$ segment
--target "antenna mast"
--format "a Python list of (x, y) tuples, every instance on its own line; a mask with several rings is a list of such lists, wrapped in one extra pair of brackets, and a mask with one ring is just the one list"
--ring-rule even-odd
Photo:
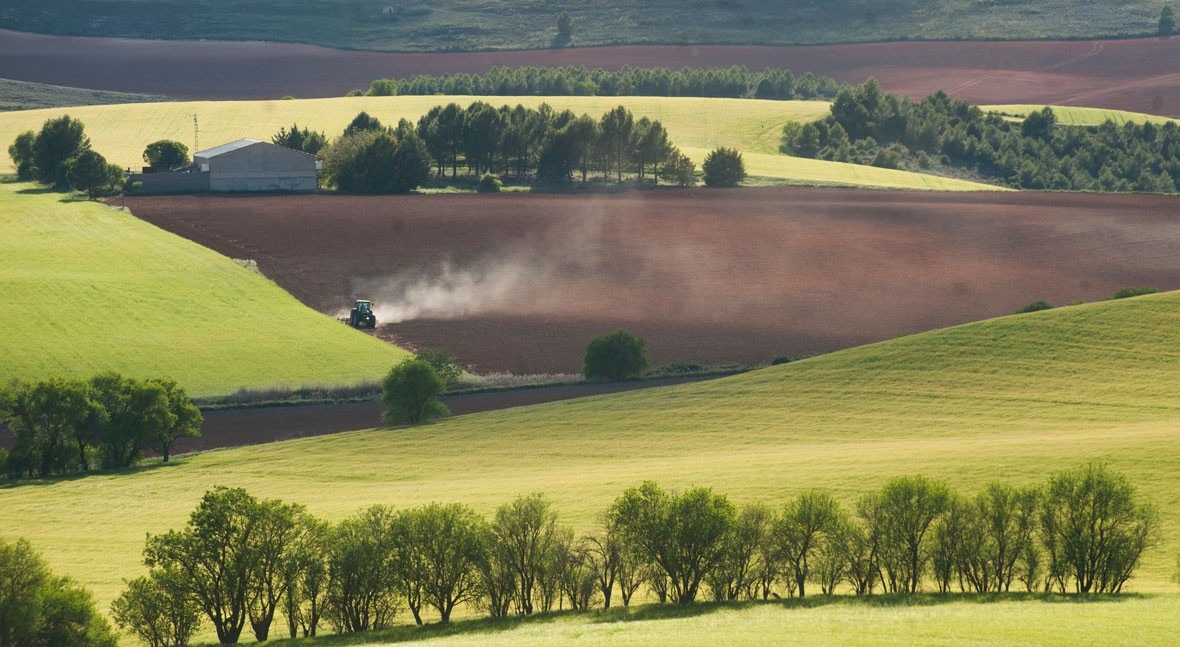
[(193, 120), (194, 138), (194, 153), (200, 150), (199, 147), (199, 137), (198, 116), (195, 112), (191, 114)]

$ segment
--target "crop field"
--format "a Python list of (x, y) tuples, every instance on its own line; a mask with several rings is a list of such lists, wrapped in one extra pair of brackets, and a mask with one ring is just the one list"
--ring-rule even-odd
[[(540, 49), (563, 45), (586, 46), (618, 44), (808, 44), (920, 39), (924, 40), (1084, 38), (1155, 34), (1161, 4), (1147, 0), (1129, 0), (1115, 4), (1083, 0), (1042, 0), (1036, 3), (889, 0), (835, 0), (822, 4), (777, 2), (770, 0), (686, 4), (672, 0), (654, 0), (644, 4), (589, 3), (564, 0), (522, 3), (498, 0), (473, 3), (460, 0), (402, 0), (391, 14), (383, 11), (385, 5), (357, 0), (293, 1), (263, 0), (245, 5), (227, 0), (209, 0), (199, 4), (171, 1), (147, 3), (130, 0), (108, 0), (100, 9), (85, 0), (60, 0), (48, 5), (32, 0), (9, 0), (0, 16), (0, 27), (31, 32), (116, 37), (301, 42), (341, 48), (404, 51)], [(570, 38), (557, 40), (556, 20), (561, 13), (570, 15)]]
[[(1057, 119), (1058, 124), (1072, 126), (1098, 126), (1109, 120), (1118, 125), (1126, 123), (1149, 123), (1162, 124), (1176, 121), (1175, 119), (1142, 113), (1127, 111), (1067, 106), (1048, 106), (1052, 109)], [(1007, 105), (992, 105), (980, 106), (983, 110), (999, 112), (1006, 115), (1025, 116), (1034, 111), (1038, 111), (1047, 106), (1022, 104), (1009, 104)]]
[[(847, 504), (896, 475), (919, 473), (945, 480), (961, 493), (972, 493), (993, 479), (1015, 484), (1041, 484), (1050, 472), (1099, 461), (1128, 476), (1163, 515), (1163, 543), (1149, 553), (1130, 590), (1142, 593), (1168, 593), (1180, 540), (1180, 443), (1176, 442), (1180, 392), (1180, 293), (1168, 293), (1020, 315), (907, 337), (710, 382), (459, 417), (413, 428), (372, 430), (183, 456), (168, 466), (0, 489), (0, 537), (26, 536), (45, 553), (52, 566), (93, 588), (102, 607), (119, 592), (122, 577), (135, 577), (144, 535), (179, 527), (205, 490), (217, 484), (240, 486), (259, 496), (299, 502), (324, 519), (338, 520), (374, 502), (407, 507), (434, 501), (463, 501), (485, 515), (518, 494), (540, 491), (551, 497), (564, 522), (584, 532), (593, 528), (596, 515), (626, 488), (649, 478), (668, 488), (708, 485), (740, 504), (758, 501), (777, 504), (806, 488), (825, 488)], [(870, 604), (832, 605), (794, 613), (773, 606), (702, 614), (683, 630), (703, 640), (750, 618), (750, 637), (780, 623), (821, 639), (841, 626), (864, 626), (881, 615), (887, 643), (926, 620), (934, 623), (918, 634), (937, 644), (960, 641), (978, 628), (999, 630), (996, 645), (1013, 642), (1019, 617), (1038, 622), (1080, 621), (1103, 636), (1163, 639), (1178, 627), (1175, 594), (1084, 605), (1013, 604), (1013, 617), (959, 602), (891, 608)], [(606, 623), (572, 620), (528, 627), (520, 639), (539, 643), (549, 639), (627, 629), (622, 641), (659, 643), (660, 623)], [(1061, 645), (1077, 630), (1063, 627)]]
[(299, 98), (340, 97), (379, 78), (407, 78), (418, 74), (483, 73), (495, 66), (580, 66), (617, 69), (624, 65), (676, 68), (746, 66), (754, 70), (772, 67), (832, 77), (843, 83), (859, 84), (874, 76), (886, 91), (919, 99), (940, 90), (977, 104), (1040, 104), (1090, 106), (1172, 116), (1180, 115), (1180, 84), (1174, 62), (1180, 54), (1180, 38), (1091, 41), (977, 42), (890, 42), (853, 45), (784, 47), (720, 45), (618, 46), (495, 52), (404, 53), (400, 54), (333, 50), (289, 43), (177, 41), (71, 38), (0, 30), (0, 78), (76, 87), (163, 95), (185, 100), (276, 99), (290, 94)]
[(173, 377), (195, 395), (228, 394), (241, 387), (349, 383), (378, 378), (405, 353), (354, 331), (303, 306), (255, 270), (143, 222), (124, 211), (72, 199), (7, 180), (0, 185), (0, 314), (0, 383), (18, 378), (32, 380), (53, 376), (88, 377), (109, 369), (134, 377)]

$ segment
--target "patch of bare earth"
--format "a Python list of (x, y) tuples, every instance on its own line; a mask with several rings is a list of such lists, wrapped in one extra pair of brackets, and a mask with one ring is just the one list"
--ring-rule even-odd
[(1180, 114), (1180, 38), (1097, 41), (978, 42), (915, 42), (786, 47), (715, 46), (642, 46), (469, 53), (381, 53), (331, 50), (314, 46), (249, 42), (155, 41), (48, 36), (0, 30), (0, 78), (96, 89), (166, 95), (181, 99), (276, 99), (287, 94), (302, 98), (341, 96), (354, 89), (366, 89), (374, 78), (406, 78), (417, 74), (482, 73), (495, 66), (557, 66), (578, 65), (616, 69), (624, 65), (668, 68), (744, 65), (752, 69), (784, 67), (799, 73), (807, 71), (855, 84), (875, 76), (887, 91), (919, 98), (939, 90), (976, 103), (1048, 103), (1121, 109), (1175, 116)]
[(253, 258), (265, 274), (312, 308), (335, 315), (355, 298), (371, 298), (378, 303), (378, 336), (409, 347), (445, 346), (476, 371), (577, 372), (589, 337), (623, 326), (647, 339), (654, 362), (764, 362), (781, 355), (809, 355), (1013, 312), (1040, 298), (1057, 304), (1106, 298), (1122, 287), (1148, 285), (1163, 289), (1180, 289), (1180, 222), (1176, 197), (1042, 193), (927, 193), (832, 189), (753, 188), (733, 190), (653, 190), (601, 196), (528, 194), (361, 197), (322, 195), (299, 197), (190, 196), (129, 198), (124, 201), (137, 216), (235, 258)]

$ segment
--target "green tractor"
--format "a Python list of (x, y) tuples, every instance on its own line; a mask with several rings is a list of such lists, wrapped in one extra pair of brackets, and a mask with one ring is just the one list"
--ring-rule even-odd
[(372, 329), (376, 327), (376, 318), (372, 310), (372, 305), (370, 301), (366, 300), (356, 300), (349, 316), (349, 318), (340, 320), (346, 323), (351, 327), (361, 329), (365, 328)]

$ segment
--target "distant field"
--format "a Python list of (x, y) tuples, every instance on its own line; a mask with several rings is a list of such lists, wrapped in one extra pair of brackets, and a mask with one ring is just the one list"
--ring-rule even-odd
[[(586, 46), (624, 44), (799, 44), (905, 40), (995, 40), (1102, 37), (1155, 34), (1161, 3), (1147, 0), (1105, 3), (1094, 0), (1042, 0), (1036, 3), (890, 0), (835, 0), (824, 3), (759, 0), (684, 3), (678, 0), (655, 0), (644, 3), (576, 2), (561, 0), (538, 2), (439, 0), (405, 0), (393, 4), (355, 0), (292, 1), (265, 0), (249, 3), (219, 0), (201, 2), (114, 0), (98, 3), (81, 0), (8, 0), (0, 14), (0, 28), (67, 35), (149, 38), (299, 42), (340, 48), (391, 51), (426, 51), (543, 49), (558, 45)], [(557, 40), (557, 17), (564, 12), (571, 18), (571, 32), (567, 40)]]
[[(1127, 111), (1067, 106), (1049, 106), (1053, 111), (1059, 124), (1075, 126), (1095, 126), (1100, 125), (1109, 120), (1119, 125), (1129, 122), (1136, 123), (1150, 123), (1161, 124), (1176, 121), (1167, 117)], [(1033, 111), (1038, 111), (1046, 106), (1022, 104), (1010, 104), (1008, 105), (990, 105), (980, 106), (982, 110), (999, 112), (1008, 115), (1026, 116)]]
[[(956, 490), (969, 494), (994, 479), (1014, 484), (1042, 483), (1049, 473), (1099, 460), (1126, 474), (1163, 513), (1163, 544), (1149, 553), (1131, 591), (1173, 592), (1171, 578), (1180, 546), (1180, 442), (1180, 292), (1003, 318), (889, 341), (712, 382), (474, 415), (408, 429), (364, 431), (186, 456), (168, 466), (124, 475), (103, 475), (0, 490), (0, 537), (26, 536), (45, 553), (53, 566), (94, 588), (102, 606), (119, 592), (121, 578), (140, 574), (139, 556), (144, 536), (180, 526), (203, 492), (215, 484), (241, 486), (258, 495), (302, 503), (321, 517), (336, 521), (374, 502), (406, 507), (434, 501), (463, 501), (485, 515), (518, 494), (543, 490), (551, 497), (564, 522), (584, 531), (621, 490), (650, 478), (667, 487), (709, 486), (740, 503), (761, 501), (778, 504), (807, 487), (826, 488), (847, 504), (896, 475), (919, 473), (948, 481)], [(1093, 606), (1096, 621), (1131, 628), (1137, 624), (1116, 607)], [(1029, 617), (1064, 618), (1048, 607), (1032, 605)], [(1175, 608), (1175, 596), (1145, 603), (1149, 609)], [(824, 635), (826, 620), (809, 630)], [(967, 632), (972, 629), (956, 625), (944, 631)], [(872, 607), (848, 612), (858, 618)]]
[(0, 142), (11, 142), (22, 130), (37, 129), (47, 119), (66, 114), (84, 122), (94, 148), (116, 164), (135, 169), (142, 165), (142, 153), (147, 144), (160, 139), (175, 139), (193, 147), (193, 114), (197, 115), (200, 147), (206, 148), (245, 137), (268, 141), (279, 129), (294, 124), (324, 131), (330, 138), (338, 134), (362, 110), (390, 125), (403, 118), (415, 121), (433, 106), (454, 102), (465, 107), (478, 99), (496, 106), (521, 104), (534, 108), (542, 103), (598, 118), (615, 106), (624, 105), (638, 118), (644, 116), (663, 122), (672, 140), (699, 164), (714, 146), (734, 147), (751, 154), (750, 173), (791, 182), (896, 188), (921, 188), (945, 190), (995, 190), (992, 186), (903, 172), (790, 158), (776, 154), (783, 125), (791, 121), (814, 121), (829, 113), (827, 102), (683, 98), (621, 97), (479, 97), (411, 96), (389, 98), (368, 97), (250, 102), (182, 102), (69, 108), (0, 114)]
[(170, 101), (171, 99), (161, 96), (84, 89), (0, 79), (0, 111), (22, 110), (91, 105)]
[(33, 380), (53, 376), (88, 377), (107, 369), (138, 377), (172, 377), (194, 395), (225, 394), (244, 386), (350, 383), (378, 378), (405, 353), (304, 307), (257, 271), (145, 223), (127, 213), (95, 203), (79, 202), (8, 180), (0, 184), (0, 316), (0, 384), (14, 379)]

